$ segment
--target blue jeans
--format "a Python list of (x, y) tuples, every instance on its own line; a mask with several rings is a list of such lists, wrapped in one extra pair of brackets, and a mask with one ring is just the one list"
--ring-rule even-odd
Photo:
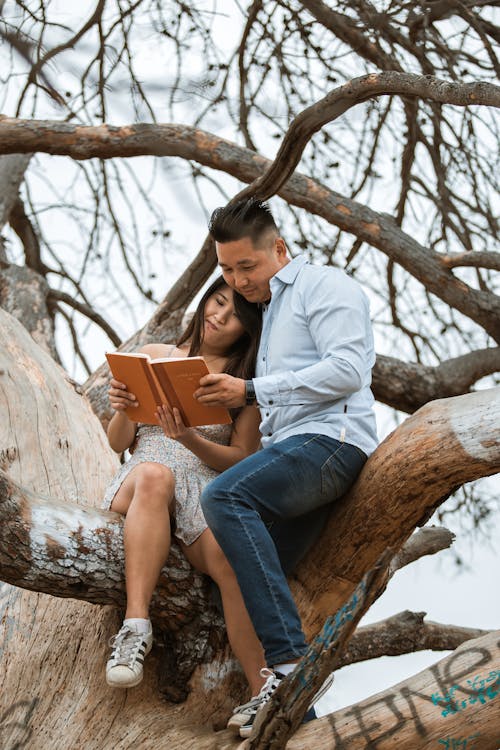
[(249, 614), (265, 652), (267, 664), (271, 666), (302, 656), (307, 648), (298, 612), (285, 577), (316, 540), (325, 524), (332, 502), (344, 494), (354, 482), (366, 461), (366, 456), (359, 448), (323, 435), (304, 434), (288, 438), (250, 456), (221, 474), (206, 487), (201, 498), (202, 507), (208, 524), (235, 571)]

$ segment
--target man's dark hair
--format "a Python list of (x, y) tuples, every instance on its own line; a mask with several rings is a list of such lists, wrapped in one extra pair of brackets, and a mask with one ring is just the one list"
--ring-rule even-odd
[(271, 230), (279, 232), (268, 204), (255, 198), (250, 198), (215, 209), (209, 222), (209, 231), (214, 240), (221, 243), (240, 240), (245, 237), (249, 237), (255, 247), (264, 234)]

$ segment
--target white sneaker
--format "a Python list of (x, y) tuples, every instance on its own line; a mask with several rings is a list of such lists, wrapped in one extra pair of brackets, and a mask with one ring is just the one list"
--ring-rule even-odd
[(127, 688), (134, 687), (142, 681), (143, 675), (143, 664), (145, 656), (150, 652), (153, 640), (152, 629), (145, 633), (137, 632), (124, 624), (118, 633), (110, 639), (110, 644), (113, 648), (111, 656), (106, 665), (106, 683), (112, 687)]
[[(268, 702), (274, 692), (285, 677), (285, 676), (268, 668), (263, 668), (260, 673), (262, 677), (266, 677), (267, 679), (258, 695), (254, 697), (247, 703), (235, 708), (227, 724), (227, 728), (232, 728), (237, 730), (242, 738), (246, 738), (250, 736), (258, 710)], [(316, 719), (317, 715), (314, 709), (314, 705), (332, 685), (334, 677), (333, 672), (326, 679), (319, 689), (314, 695), (302, 722), (304, 723)]]
[(248, 718), (252, 713), (252, 709), (261, 705), (261, 700), (259, 695), (251, 697), (251, 700), (244, 704), (235, 707), (232, 714), (227, 723), (227, 728), (236, 729), (238, 733), (240, 728), (244, 723), (245, 724)]
[(260, 675), (266, 680), (258, 695), (245, 704), (236, 708), (227, 725), (238, 729), (240, 736), (244, 738), (250, 736), (255, 718), (257, 713), (270, 699), (272, 695), (284, 678), (284, 676), (266, 667), (260, 670)]

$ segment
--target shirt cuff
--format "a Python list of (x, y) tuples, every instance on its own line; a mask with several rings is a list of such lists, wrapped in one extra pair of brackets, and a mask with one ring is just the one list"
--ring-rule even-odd
[(266, 406), (281, 405), (281, 395), (276, 377), (273, 375), (271, 376), (254, 377), (253, 382), (257, 399), (258, 406)]

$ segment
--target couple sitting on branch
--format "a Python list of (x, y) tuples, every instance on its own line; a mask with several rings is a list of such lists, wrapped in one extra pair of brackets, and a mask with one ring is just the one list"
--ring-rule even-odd
[(168, 556), (172, 529), (191, 565), (210, 576), (220, 589), (229, 642), (248, 680), (252, 700), (236, 708), (228, 723), (243, 737), (249, 736), (256, 714), (308, 649), (298, 613), (286, 577), (317, 539), (326, 522), (332, 503), (350, 489), (377, 443), (370, 382), (375, 358), (367, 298), (356, 282), (339, 269), (313, 266), (302, 256), (291, 258), (267, 205), (253, 198), (214, 210), (209, 227), (222, 274), (205, 293), (188, 328), (175, 345), (151, 344), (141, 350), (155, 358), (203, 356), (211, 373), (202, 378), (195, 396), (201, 404), (224, 406), (231, 410), (232, 424), (187, 429), (178, 410), (158, 407), (158, 425), (135, 424), (124, 412), (137, 401), (125, 384), (112, 379), (108, 397), (115, 412), (107, 432), (112, 449), (121, 452), (134, 445), (133, 454), (110, 483), (103, 505), (125, 515), (124, 535), (127, 608), (122, 628), (113, 639), (113, 650), (105, 671), (108, 685), (129, 688), (142, 680), (144, 658), (151, 649), (153, 638), (148, 609), (160, 572)]

